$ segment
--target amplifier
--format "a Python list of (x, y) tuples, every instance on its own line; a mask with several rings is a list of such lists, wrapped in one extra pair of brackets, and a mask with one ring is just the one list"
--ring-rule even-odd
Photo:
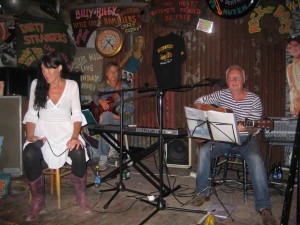
[(297, 118), (287, 117), (271, 117), (272, 120), (273, 118), (274, 124), (274, 129), (270, 131), (266, 130), (263, 130), (263, 141), (268, 142), (276, 142), (289, 143), (293, 143), (295, 138), (297, 123)]
[(3, 143), (3, 148), (0, 157), (0, 172), (12, 174), (10, 175), (14, 176), (19, 176), (23, 174), (22, 155), (22, 146), (23, 142), (22, 127), (22, 96), (5, 96), (0, 98), (0, 136), (4, 136)]
[(188, 169), (192, 167), (192, 161), (194, 158), (192, 153), (194, 152), (193, 140), (190, 138), (186, 137), (178, 139), (174, 139), (169, 142), (165, 144), (165, 155), (167, 166), (167, 167), (176, 168), (184, 168)]

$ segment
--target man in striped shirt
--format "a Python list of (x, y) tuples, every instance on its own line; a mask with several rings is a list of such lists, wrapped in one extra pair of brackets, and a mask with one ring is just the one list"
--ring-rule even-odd
[[(277, 223), (271, 211), (271, 205), (269, 197), (267, 178), (265, 169), (258, 143), (254, 135), (258, 133), (258, 129), (254, 127), (247, 127), (242, 124), (238, 124), (237, 128), (239, 132), (241, 143), (241, 145), (234, 145), (230, 143), (217, 142), (213, 143), (210, 141), (201, 146), (198, 156), (198, 165), (196, 181), (196, 196), (191, 203), (195, 206), (201, 206), (204, 202), (209, 200), (209, 186), (210, 166), (211, 159), (224, 155), (226, 153), (240, 153), (245, 160), (252, 178), (252, 182), (254, 190), (255, 204), (256, 211), (260, 212), (264, 224), (272, 225)], [(246, 79), (244, 70), (240, 66), (234, 65), (226, 69), (226, 81), (228, 88), (214, 92), (211, 94), (198, 98), (195, 102), (195, 108), (204, 110), (206, 104), (213, 105), (232, 110), (238, 122), (246, 119), (255, 120), (261, 119), (262, 115), (262, 104), (260, 98), (255, 94), (250, 92), (243, 87)]]

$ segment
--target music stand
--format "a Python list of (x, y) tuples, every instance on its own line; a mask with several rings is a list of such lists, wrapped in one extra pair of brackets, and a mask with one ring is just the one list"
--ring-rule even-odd
[(193, 108), (187, 107), (185, 105), (185, 111), (187, 122), (189, 134), (191, 137), (204, 139), (213, 141), (218, 141), (232, 143), (239, 145), (241, 144), (239, 134), (237, 128), (237, 124), (236, 119), (233, 113), (228, 113), (213, 111), (205, 111)]
[[(217, 141), (226, 142), (235, 144), (240, 145), (240, 139), (237, 128), (237, 124), (236, 119), (233, 113), (228, 113), (213, 111), (205, 111), (193, 108), (187, 107), (185, 105), (185, 110), (188, 127), (190, 137), (199, 138), (213, 141), (212, 142), (212, 149), (214, 146), (214, 142)], [(229, 212), (223, 203), (218, 196), (215, 190), (213, 190), (212, 183), (210, 186), (201, 191), (201, 193), (208, 189), (214, 194), (231, 219), (233, 221), (234, 221)], [(225, 123), (222, 121), (228, 121)]]
[[(114, 93), (118, 93), (120, 97), (120, 145), (119, 170), (119, 181), (117, 184), (117, 186), (109, 189), (103, 190), (99, 190), (99, 192), (103, 192), (116, 191), (113, 195), (104, 206), (103, 208), (106, 209), (120, 191), (126, 191), (141, 195), (147, 196), (147, 194), (133, 190), (126, 188), (123, 182), (122, 173), (123, 175), (123, 126), (124, 120), (123, 116), (124, 100), (124, 92), (133, 91), (136, 89), (122, 89), (115, 91), (105, 92), (105, 94)], [(111, 143), (111, 139), (110, 141), (109, 138), (104, 135), (103, 134), (104, 139)], [(104, 94), (104, 91), (103, 93), (100, 94)]]

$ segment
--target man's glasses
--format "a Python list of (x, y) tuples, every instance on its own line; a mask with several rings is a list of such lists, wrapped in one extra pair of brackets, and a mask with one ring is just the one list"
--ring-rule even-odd
[(230, 77), (226, 79), (228, 80), (226, 81), (231, 81), (229, 82), (236, 81), (240, 81), (244, 79), (241, 77)]

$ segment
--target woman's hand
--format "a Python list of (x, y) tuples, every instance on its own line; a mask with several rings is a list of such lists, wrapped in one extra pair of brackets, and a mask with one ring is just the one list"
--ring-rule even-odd
[(83, 148), (83, 145), (81, 141), (77, 138), (72, 138), (67, 142), (67, 146), (71, 152), (74, 148), (75, 148), (77, 151), (80, 146)]
[(43, 138), (36, 136), (27, 136), (27, 140), (28, 142), (32, 142), (32, 143), (38, 140), (43, 139), (43, 143), (45, 143), (46, 139), (47, 138)]

